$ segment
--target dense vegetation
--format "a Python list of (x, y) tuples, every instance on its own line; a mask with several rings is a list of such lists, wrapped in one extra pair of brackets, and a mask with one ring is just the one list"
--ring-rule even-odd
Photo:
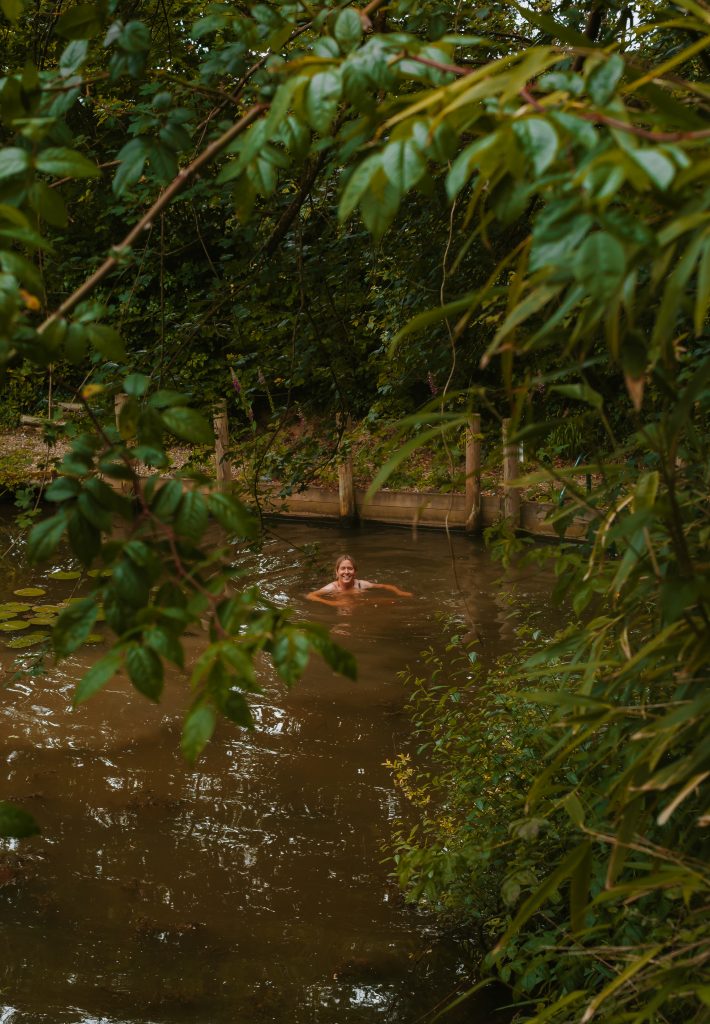
[[(296, 680), (313, 648), (346, 672), (354, 668), (323, 632), (291, 622), (253, 589), (239, 591), (238, 544), (255, 540), (256, 525), (237, 497), (194, 489), (194, 479), (163, 479), (166, 439), (208, 444), (210, 403), (227, 397), (246, 434), (289, 411), (407, 416), (419, 432), (459, 430), (471, 408), (511, 418), (517, 437), (549, 454), (561, 425), (583, 445), (593, 493), (580, 492), (573, 474), (541, 459), (540, 474), (563, 476), (569, 501), (556, 517), (561, 536), (569, 517), (583, 512), (589, 522), (588, 546), (552, 551), (571, 623), (554, 641), (531, 635), (527, 662), (494, 669), (472, 699), (454, 670), (443, 693), (419, 680), (413, 704), (435, 776), (400, 764), (398, 773), (420, 807), (421, 827), (399, 837), (399, 873), (410, 891), (491, 939), (488, 968), (512, 985), (522, 1021), (700, 1021), (707, 1013), (708, 809), (708, 451), (710, 252), (709, 8), (703, 1), (496, 3), (481, 7), (439, 0), (328, 4), (85, 3), (70, 7), (4, 0), (0, 74), (0, 349), (6, 394), (16, 405), (51, 389), (83, 401), (92, 428), (79, 434), (47, 494), (57, 511), (32, 530), (30, 556), (47, 559), (66, 540), (84, 567), (103, 566), (92, 593), (61, 616), (53, 638), (58, 656), (74, 650), (90, 632), (100, 605), (117, 641), (78, 685), (77, 701), (98, 692), (122, 664), (141, 693), (159, 699), (165, 659), (182, 667), (181, 632), (199, 619), (209, 619), (210, 641), (192, 674), (195, 699), (185, 723), (184, 751), (195, 757), (211, 734), (218, 712), (246, 725), (255, 653), (267, 650), (287, 683)], [(210, 521), (219, 523), (231, 542), (219, 552), (201, 546)], [(504, 528), (497, 541), (503, 558), (520, 557), (521, 541)], [(29, 827), (20, 813), (3, 805), (3, 829), (12, 834)], [(117, 431), (111, 421), (117, 393), (126, 395)], [(150, 468), (149, 480), (139, 488), (135, 460)]]

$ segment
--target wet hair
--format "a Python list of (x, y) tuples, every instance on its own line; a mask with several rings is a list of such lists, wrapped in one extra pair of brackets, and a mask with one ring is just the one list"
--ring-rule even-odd
[(353, 566), (354, 571), (356, 571), (356, 564), (354, 560), (351, 555), (347, 554), (343, 554), (338, 557), (335, 563), (335, 575), (337, 579), (338, 570), (340, 566), (343, 562), (347, 560), (351, 562)]

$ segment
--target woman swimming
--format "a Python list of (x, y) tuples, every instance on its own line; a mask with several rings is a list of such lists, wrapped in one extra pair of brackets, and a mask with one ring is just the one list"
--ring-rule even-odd
[(307, 599), (334, 606), (339, 604), (339, 598), (352, 595), (362, 591), (373, 589), (384, 589), (402, 597), (408, 597), (412, 596), (411, 592), (404, 591), (393, 585), (378, 583), (360, 579), (356, 575), (356, 566), (353, 557), (345, 553), (339, 557), (335, 564), (335, 573), (336, 579), (331, 583), (306, 595)]

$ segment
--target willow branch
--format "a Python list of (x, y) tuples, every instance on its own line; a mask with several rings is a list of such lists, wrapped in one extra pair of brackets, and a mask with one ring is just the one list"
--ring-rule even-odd
[[(594, 124), (607, 126), (655, 142), (674, 142), (701, 139), (710, 137), (710, 129), (680, 132), (660, 132), (642, 128), (624, 121), (598, 113), (594, 113), (575, 109), (574, 116)], [(527, 87), (520, 90), (519, 94), (523, 100), (539, 112), (546, 113), (548, 109), (536, 99)]]
[(38, 333), (42, 333), (52, 324), (62, 317), (87, 296), (107, 274), (117, 266), (122, 255), (130, 249), (143, 232), (150, 229), (154, 218), (165, 209), (182, 189), (200, 170), (214, 159), (230, 142), (244, 131), (268, 109), (268, 104), (261, 103), (255, 105), (238, 121), (205, 148), (201, 154), (190, 164), (181, 170), (156, 201), (119, 244), (113, 247), (112, 252), (89, 278), (84, 281), (38, 328)]

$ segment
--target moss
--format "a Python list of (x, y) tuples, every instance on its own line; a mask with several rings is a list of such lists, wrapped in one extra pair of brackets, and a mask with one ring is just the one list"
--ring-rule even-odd
[(29, 449), (19, 448), (8, 454), (0, 455), (0, 493), (5, 491), (13, 492), (21, 487), (26, 486), (31, 475), (30, 471), (34, 460), (33, 454)]

